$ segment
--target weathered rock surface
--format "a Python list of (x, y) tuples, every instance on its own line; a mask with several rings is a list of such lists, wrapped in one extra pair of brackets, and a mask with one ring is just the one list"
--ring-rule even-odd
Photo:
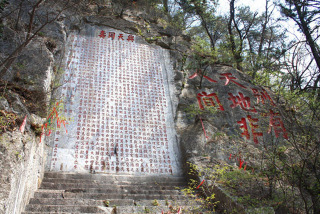
[(24, 134), (19, 131), (15, 131), (13, 132), (8, 132), (0, 136), (0, 167), (1, 175), (0, 209), (0, 213), (5, 213), (9, 214), (14, 213), (21, 213), (31, 197), (33, 196), (34, 192), (40, 184), (44, 171), (43, 159), (45, 158), (44, 153), (44, 144), (39, 144), (38, 138), (28, 131)]
[[(50, 92), (51, 83), (53, 79), (53, 58), (52, 54), (47, 48), (45, 44), (45, 40), (41, 38), (37, 38), (28, 45), (21, 53), (17, 58), (11, 68), (9, 69), (4, 77), (4, 80), (8, 81), (9, 85), (14, 82), (19, 88), (27, 90), (31, 92), (38, 97), (38, 105), (46, 105), (49, 101), (51, 93)], [(7, 38), (6, 43), (15, 43), (15, 39)], [(17, 43), (13, 46), (16, 47), (20, 43)], [(9, 49), (13, 52), (14, 48)]]
[(0, 110), (4, 110), (7, 111), (9, 110), (9, 104), (7, 100), (3, 97), (1, 97), (0, 100)]
[[(277, 101), (271, 92), (267, 89), (250, 84), (250, 78), (231, 67), (217, 65), (207, 69), (201, 81), (201, 74), (195, 75), (195, 71), (189, 71), (185, 76), (184, 82), (179, 99), (179, 103), (176, 120), (176, 127), (180, 137), (183, 163), (189, 162), (204, 169), (215, 163), (222, 165), (225, 163), (239, 167), (239, 160), (245, 162), (246, 167), (251, 168), (258, 165), (258, 161), (261, 156), (261, 152), (273, 139), (282, 140), (287, 137), (285, 128), (278, 126), (277, 128), (272, 126), (272, 119), (277, 116), (281, 121), (281, 116), (273, 113), (280, 111), (275, 104)], [(216, 199), (221, 202), (217, 206), (222, 210), (226, 210), (231, 213), (234, 208), (240, 213), (253, 212), (249, 210), (247, 211), (240, 205), (227, 193), (220, 188), (218, 183), (213, 191), (216, 195)], [(259, 197), (267, 197), (264, 192)], [(197, 180), (201, 181), (204, 177), (198, 177)], [(177, 83), (177, 88), (181, 85)]]

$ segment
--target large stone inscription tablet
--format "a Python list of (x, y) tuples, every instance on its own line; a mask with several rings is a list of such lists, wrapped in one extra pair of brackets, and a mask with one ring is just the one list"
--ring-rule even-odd
[(64, 103), (64, 114), (71, 119), (66, 126), (67, 132), (59, 128), (54, 134), (54, 142), (50, 166), (51, 171), (72, 171), (81, 172), (93, 170), (97, 172), (141, 174), (175, 174), (179, 173), (176, 139), (173, 124), (172, 108), (170, 102), (168, 76), (166, 66), (163, 59), (163, 51), (159, 48), (137, 42), (135, 36), (109, 30), (99, 30), (92, 36), (69, 35), (68, 51), (64, 81), (61, 91), (62, 99)]

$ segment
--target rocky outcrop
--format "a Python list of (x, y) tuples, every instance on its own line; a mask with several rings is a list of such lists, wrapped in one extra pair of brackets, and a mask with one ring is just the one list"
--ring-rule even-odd
[[(14, 91), (19, 93), (22, 97), (27, 98), (34, 97), (33, 101), (34, 105), (31, 107), (38, 106), (44, 106), (48, 105), (51, 95), (51, 86), (53, 79), (53, 63), (54, 61), (52, 53), (49, 51), (45, 43), (46, 40), (44, 38), (38, 37), (31, 42), (20, 54), (17, 58), (14, 63), (11, 67), (6, 73), (2, 79), (8, 83), (2, 83), (3, 90), (10, 89)], [(15, 40), (13, 36), (13, 39), (8, 32), (10, 30), (5, 29), (3, 44), (0, 45), (5, 47), (8, 46), (7, 43), (15, 43), (12, 47), (5, 50), (9, 53), (15, 50), (15, 49), (18, 44)], [(30, 108), (29, 107), (28, 111), (34, 113), (41, 114), (44, 109)], [(26, 110), (20, 109), (19, 113), (26, 113)], [(3, 96), (6, 96), (5, 92)]]
[(39, 187), (44, 171), (44, 144), (39, 144), (38, 138), (35, 137), (33, 133), (29, 130), (24, 134), (17, 130), (12, 132), (7, 132), (0, 136), (0, 155), (1, 177), (0, 207), (0, 213), (21, 213), (36, 189)]
[[(269, 130), (270, 110), (276, 112), (275, 100), (272, 96), (271, 92), (264, 88), (256, 86), (250, 83), (250, 78), (231, 67), (218, 65), (208, 69), (204, 74), (194, 71), (190, 71), (186, 74), (185, 83), (181, 91), (176, 123), (178, 132), (181, 138), (181, 142), (186, 153), (185, 157), (205, 154), (217, 159), (227, 161), (230, 153), (234, 154), (238, 151), (236, 147), (241, 141), (246, 142), (246, 146), (252, 149), (259, 147), (270, 138), (274, 137), (274, 130)], [(279, 137), (285, 136), (285, 130), (281, 130)]]
[[(189, 168), (188, 162), (204, 170), (210, 168), (212, 172), (201, 172), (202, 176), (197, 176), (193, 177), (199, 184), (203, 179), (206, 180), (205, 186), (211, 190), (215, 195), (216, 200), (220, 202), (216, 206), (221, 210), (227, 210), (228, 214), (235, 210), (240, 213), (249, 213), (254, 211), (247, 210), (225, 191), (221, 185), (215, 181), (219, 175), (212, 181), (210, 177), (216, 172), (219, 173), (226, 165), (245, 170), (259, 169), (259, 164), (269, 159), (262, 153), (271, 147), (275, 142), (279, 144), (288, 138), (286, 130), (281, 115), (281, 109), (277, 104), (278, 101), (274, 94), (266, 88), (260, 87), (250, 83), (249, 77), (231, 67), (227, 66), (216, 65), (210, 66), (206, 69), (190, 70), (186, 72), (179, 98), (179, 105), (177, 111), (176, 126), (180, 139), (183, 162), (187, 172)], [(248, 189), (241, 188), (240, 195), (251, 195), (260, 199), (268, 197), (268, 188), (263, 184), (259, 186), (259, 192), (249, 192)], [(266, 212), (273, 213), (273, 209), (269, 207)], [(182, 86), (178, 82), (177, 87)]]

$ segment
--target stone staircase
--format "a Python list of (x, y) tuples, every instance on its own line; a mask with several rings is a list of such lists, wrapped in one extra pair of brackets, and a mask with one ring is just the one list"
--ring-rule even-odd
[(116, 214), (147, 213), (178, 213), (180, 208), (180, 213), (203, 213), (197, 203), (183, 194), (180, 189), (186, 187), (187, 183), (183, 177), (163, 176), (137, 176), (125, 175), (103, 174), (76, 174), (66, 173), (46, 172), (43, 181), (39, 190), (35, 192), (34, 198), (31, 199), (23, 214), (50, 213), (112, 213)]

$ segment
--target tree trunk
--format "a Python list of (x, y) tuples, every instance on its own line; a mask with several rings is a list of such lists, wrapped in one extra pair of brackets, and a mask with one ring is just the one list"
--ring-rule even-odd
[(204, 28), (206, 33), (209, 38), (212, 50), (213, 51), (215, 51), (215, 45), (214, 36), (210, 33), (208, 25), (206, 20), (205, 19), (205, 15), (202, 8), (200, 7), (201, 6), (195, 3), (195, 10), (196, 14), (200, 17), (201, 21), (201, 26)]
[(215, 42), (212, 34), (210, 33), (206, 22), (202, 16), (203, 15), (199, 15), (199, 16), (201, 19), (201, 24), (204, 28), (210, 40), (210, 44), (211, 44), (212, 51), (215, 51)]
[[(232, 29), (232, 23), (234, 20), (235, 13), (234, 4), (235, 0), (231, 0), (230, 3), (230, 16), (228, 24), (229, 40), (231, 45), (231, 49), (235, 62), (236, 62), (236, 66), (238, 70), (242, 70), (241, 64), (242, 60), (241, 53), (241, 49), (239, 50), (238, 51), (236, 47), (234, 35)], [(242, 39), (241, 37), (240, 39)]]
[(262, 24), (262, 28), (260, 40), (258, 50), (258, 57), (256, 61), (257, 61), (254, 66), (254, 70), (252, 74), (252, 78), (255, 79), (256, 75), (256, 74), (260, 68), (261, 67), (258, 62), (260, 62), (262, 55), (262, 50), (265, 39), (265, 33), (268, 21), (269, 21), (268, 12), (268, 1), (270, 0), (266, 0), (265, 11), (264, 23)]
[(168, 0), (163, 0), (163, 2), (164, 8), (166, 13), (169, 13)]
[(305, 19), (304, 12), (300, 9), (302, 9), (300, 5), (295, 1), (293, 1), (296, 10), (300, 21), (300, 25), (299, 26), (300, 28), (303, 32), (306, 38), (308, 44), (311, 49), (312, 53), (313, 56), (316, 62), (318, 69), (319, 73), (320, 71), (320, 54), (316, 44), (310, 32), (310, 30), (308, 24)]

